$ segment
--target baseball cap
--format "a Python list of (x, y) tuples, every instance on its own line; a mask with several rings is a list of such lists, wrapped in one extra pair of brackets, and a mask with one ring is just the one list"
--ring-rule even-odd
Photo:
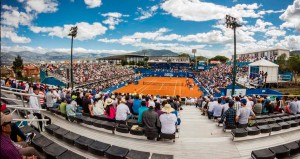
[(245, 99), (241, 99), (240, 102), (244, 104), (248, 103), (247, 102), (247, 100)]
[(11, 114), (5, 115), (5, 114), (1, 112), (1, 126), (6, 123), (8, 123), (12, 121), (13, 116)]
[(233, 105), (234, 103), (233, 99), (232, 101), (231, 99), (229, 102), (229, 105)]
[(2, 111), (6, 109), (6, 103), (3, 103), (1, 106), (0, 111)]

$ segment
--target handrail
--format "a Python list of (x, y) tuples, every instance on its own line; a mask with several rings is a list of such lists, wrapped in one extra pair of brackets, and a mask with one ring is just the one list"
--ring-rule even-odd
[(49, 119), (11, 119), (14, 121), (49, 121)]
[[(1, 99), (14, 101), (18, 101), (22, 102), (22, 100), (14, 99), (10, 98), (0, 97)], [(2, 90), (1, 89), (1, 91), (2, 91)]]
[(22, 91), (26, 92), (26, 90), (14, 88), (3, 86), (1, 86), (1, 90), (2, 88), (6, 88), (10, 90)]
[(5, 107), (10, 108), (22, 110), (33, 110), (44, 111), (48, 111), (45, 109), (41, 109), (31, 108), (17, 107), (7, 106)]
[(1, 89), (2, 92), (10, 93), (19, 95), (28, 96), (41, 97), (43, 96), (33, 94), (23, 93), (16, 92), (12, 91), (4, 90)]

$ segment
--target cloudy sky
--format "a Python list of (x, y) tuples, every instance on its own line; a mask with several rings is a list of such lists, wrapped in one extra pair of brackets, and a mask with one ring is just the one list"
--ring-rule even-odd
[(33, 51), (41, 53), (52, 51), (70, 52), (70, 39), (68, 35), (71, 26), (78, 25), (78, 34), (74, 42), (75, 52), (86, 53), (110, 53), (119, 54), (144, 49), (168, 49), (177, 52), (184, 52), (191, 53), (191, 49), (197, 49), (197, 55), (212, 56), (219, 54), (227, 56), (232, 55), (233, 45), (233, 31), (227, 28), (224, 23), (226, 14), (236, 17), (243, 26), (237, 29), (237, 49), (239, 53), (268, 48), (283, 47), (292, 50), (300, 49), (300, 0), (1, 0), (1, 51)]

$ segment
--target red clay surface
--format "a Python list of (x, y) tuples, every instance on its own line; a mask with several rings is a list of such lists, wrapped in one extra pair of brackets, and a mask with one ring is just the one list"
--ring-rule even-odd
[[(114, 92), (123, 93), (130, 93), (147, 94), (156, 95), (158, 94), (162, 96), (174, 96), (178, 95), (182, 97), (198, 97), (203, 94), (201, 93), (203, 92), (197, 91), (200, 89), (196, 86), (194, 86), (192, 90), (188, 87), (186, 85), (186, 78), (172, 77), (173, 78), (167, 77), (146, 77), (140, 80), (138, 85), (132, 84), (125, 86), (114, 91)], [(158, 85), (150, 84), (144, 85), (143, 82), (148, 82), (161, 83)], [(166, 86), (169, 84), (161, 84), (164, 83), (171, 83), (176, 85), (170, 86)], [(189, 78), (190, 83), (194, 83), (193, 79)], [(181, 85), (182, 83), (182, 86), (178, 86)]]

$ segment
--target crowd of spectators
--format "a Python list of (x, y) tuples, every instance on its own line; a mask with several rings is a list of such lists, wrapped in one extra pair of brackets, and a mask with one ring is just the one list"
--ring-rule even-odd
[[(258, 61), (262, 59), (263, 59), (273, 62), (276, 60), (277, 60), (277, 56), (267, 56), (261, 57), (257, 56), (245, 55), (241, 55), (241, 57), (237, 58), (237, 61), (240, 62), (253, 62)], [(233, 60), (230, 61), (233, 62)]]
[(287, 97), (285, 96), (281, 98), (279, 97), (272, 99), (268, 95), (262, 96), (257, 95), (249, 96), (238, 96), (233, 96), (223, 97), (217, 98), (213, 96), (206, 96), (197, 98), (196, 107), (200, 106), (199, 107), (203, 113), (202, 115), (207, 115), (209, 119), (214, 119), (221, 118), (220, 123), (225, 122), (224, 126), (229, 127), (247, 127), (251, 124), (251, 120), (255, 118), (256, 115), (264, 115), (276, 113), (284, 113), (293, 115), (300, 114), (300, 97)]

